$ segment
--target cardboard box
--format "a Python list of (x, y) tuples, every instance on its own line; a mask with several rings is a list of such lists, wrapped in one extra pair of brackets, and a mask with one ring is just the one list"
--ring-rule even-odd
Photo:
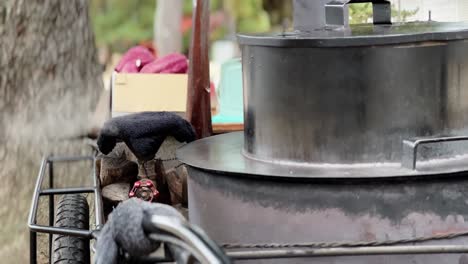
[[(123, 74), (114, 72), (112, 76), (111, 85), (111, 117), (115, 117), (138, 112), (149, 111), (166, 111), (178, 113), (181, 117), (185, 117), (187, 98), (188, 74)], [(243, 130), (243, 123), (231, 123), (219, 124), (213, 123), (213, 130), (216, 134), (220, 133)]]
[(147, 111), (165, 111), (185, 113), (186, 109), (187, 94), (188, 74), (128, 74), (114, 73), (112, 78), (111, 93), (111, 116), (113, 117), (133, 113)]

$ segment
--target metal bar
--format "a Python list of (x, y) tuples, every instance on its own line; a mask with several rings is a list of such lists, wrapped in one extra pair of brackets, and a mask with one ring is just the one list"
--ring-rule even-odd
[(348, 26), (349, 24), (349, 12), (347, 4), (348, 1), (344, 2), (340, 1), (331, 1), (325, 5), (325, 21), (326, 25)]
[(43, 158), (40, 168), (35, 187), (33, 193), (31, 207), (28, 219), (28, 225), (31, 230), (32, 226), (36, 224), (36, 220), (37, 210), (39, 198), (40, 189), (43, 181), (44, 174), (48, 164), (48, 158)]
[(391, 3), (388, 1), (381, 1), (380, 3), (376, 2), (373, 3), (373, 23), (377, 25), (378, 24), (392, 24), (391, 20), (392, 18), (392, 12), (391, 7), (392, 9)]
[(102, 226), (104, 223), (104, 218), (103, 205), (101, 191), (100, 184), (100, 180), (97, 175), (96, 172), (96, 164), (95, 159), (93, 159), (92, 170), (93, 182), (94, 186), (94, 190), (95, 214), (95, 221), (96, 227), (98, 230), (102, 228)]
[[(45, 233), (49, 233), (49, 260), (52, 261), (52, 252), (53, 234), (57, 234), (78, 237), (93, 238), (93, 231), (73, 228), (54, 227), (54, 195), (62, 194), (83, 193), (89, 193), (93, 192), (95, 196), (96, 220), (96, 225), (99, 230), (103, 223), (103, 214), (102, 199), (99, 184), (99, 180), (96, 175), (95, 160), (94, 156), (69, 156), (67, 157), (46, 157), (42, 159), (41, 165), (34, 189), (32, 199), (31, 207), (28, 218), (28, 226), (30, 230), (30, 263), (35, 264), (37, 263), (37, 232)], [(66, 188), (54, 189), (54, 177), (53, 162), (64, 162), (85, 161), (90, 159), (93, 163), (92, 168), (92, 174), (94, 185), (93, 187)], [(39, 199), (41, 195), (49, 195), (49, 226), (36, 225)], [(49, 189), (41, 190), (47, 167), (49, 167)]]
[(53, 162), (70, 162), (79, 161), (94, 160), (94, 157), (92, 156), (53, 156), (55, 157), (50, 157), (49, 156), (48, 161)]
[(432, 245), (428, 246), (393, 246), (371, 247), (341, 248), (306, 249), (274, 249), (260, 250), (238, 251), (229, 251), (225, 253), (232, 259), (240, 260), (244, 259), (266, 259), (289, 258), (299, 258), (322, 257), (354, 256), (373, 255), (395, 255), (418, 254), (459, 254), (468, 253), (468, 246), (462, 245), (445, 245), (439, 246)]
[[(54, 195), (59, 194), (82, 193), (89, 193), (94, 192), (95, 196), (96, 210), (96, 226), (101, 227), (103, 223), (103, 214), (102, 199), (99, 185), (99, 181), (95, 172), (95, 161), (94, 157), (86, 156), (73, 156), (69, 157), (43, 157), (33, 193), (31, 207), (28, 218), (28, 228), (29, 226), (31, 236), (30, 241), (30, 251), (31, 263), (37, 263), (36, 256), (37, 258), (37, 241), (37, 232), (44, 233), (65, 235), (70, 236), (92, 238), (93, 230), (85, 230), (73, 228), (54, 227), (52, 222), (51, 226), (44, 226), (36, 224), (39, 199), (41, 195), (50, 195), (52, 200)], [(81, 161), (85, 160), (89, 160), (93, 161), (93, 171), (92, 175), (94, 178), (94, 187), (65, 188), (61, 189), (53, 189), (53, 187), (49, 189), (41, 190), (47, 167), (50, 166), (54, 162)], [(48, 177), (53, 177), (53, 168)], [(53, 213), (53, 208), (49, 207), (49, 213)], [(53, 184), (53, 178), (51, 182)]]
[(323, 28), (326, 25), (325, 20), (325, 5), (331, 0), (316, 0), (312, 1), (308, 0), (293, 0), (293, 15), (294, 29), (301, 31), (312, 31)]
[(418, 148), (420, 145), (434, 143), (452, 142), (457, 141), (461, 141), (468, 140), (468, 136), (456, 136), (452, 137), (430, 138), (415, 139), (411, 140), (403, 140), (403, 149), (402, 166), (410, 169), (414, 170), (416, 169), (417, 159)]
[[(54, 194), (51, 194), (51, 196), (49, 196), (49, 226), (54, 226)], [(53, 162), (49, 162), (49, 188), (52, 189), (54, 188), (54, 179)], [(53, 235), (49, 233), (49, 260), (51, 264), (52, 262), (52, 247)], [(41, 191), (40, 195), (43, 192)]]
[(198, 253), (203, 259), (198, 259), (202, 263), (208, 263), (213, 264), (217, 263), (221, 264), (226, 263), (223, 258), (218, 255), (214, 250), (192, 231), (187, 223), (173, 217), (167, 217), (154, 215), (150, 217), (143, 217), (143, 228), (148, 232), (152, 232), (156, 233), (165, 232), (174, 236), (180, 239), (186, 243)]
[(68, 194), (87, 193), (92, 193), (96, 190), (95, 189), (94, 187), (77, 187), (75, 188), (63, 188), (51, 189), (47, 189), (41, 190), (39, 195), (51, 195), (51, 196), (55, 195)]
[(223, 249), (218, 245), (200, 228), (194, 225), (189, 225), (190, 230), (196, 235), (197, 235), (199, 239), (205, 243), (212, 251), (215, 254), (219, 257), (222, 262), (223, 263), (228, 264), (226, 263), (231, 263), (230, 259), (227, 257)]
[(31, 231), (30, 234), (30, 263), (32, 264), (36, 264), (37, 262), (37, 235), (36, 233)]
[(65, 235), (70, 236), (81, 237), (92, 238), (92, 231), (90, 230), (86, 230), (74, 228), (56, 227), (37, 225), (34, 224), (29, 227), (31, 231), (45, 233), (52, 234)]

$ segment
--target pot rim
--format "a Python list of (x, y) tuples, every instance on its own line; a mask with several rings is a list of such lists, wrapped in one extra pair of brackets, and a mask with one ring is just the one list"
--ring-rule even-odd
[(239, 175), (241, 177), (258, 177), (299, 179), (319, 179), (323, 180), (328, 179), (345, 179), (354, 180), (365, 179), (402, 178), (428, 176), (444, 176), (468, 172), (468, 155), (464, 155), (453, 159), (447, 159), (434, 162), (421, 163), (416, 170), (406, 168), (399, 163), (378, 163), (356, 164), (319, 164), (271, 162), (258, 160), (249, 158), (243, 155), (244, 136), (243, 132), (235, 132), (201, 139), (183, 146), (177, 150), (177, 158), (184, 164), (197, 168), (210, 171), (214, 171)]
[(237, 38), (240, 45), (283, 47), (347, 47), (385, 45), (391, 45), (413, 43), (463, 40), (468, 38), (468, 22), (412, 22), (410, 23), (400, 23), (388, 25), (375, 25), (371, 24), (353, 25), (349, 27), (328, 27), (314, 31), (308, 32), (296, 31), (292, 32), (278, 33), (246, 34), (238, 34)]

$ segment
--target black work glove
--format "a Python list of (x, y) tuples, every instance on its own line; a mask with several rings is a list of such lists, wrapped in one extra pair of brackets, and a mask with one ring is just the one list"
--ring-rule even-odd
[(176, 114), (169, 112), (141, 112), (143, 113), (132, 114), (124, 116), (113, 118), (105, 123), (102, 129), (97, 142), (99, 149), (103, 154), (107, 154), (111, 152), (118, 141), (124, 141), (129, 148), (140, 161), (152, 160), (167, 136), (171, 136), (180, 142), (190, 142), (196, 140), (196, 135), (194, 130), (190, 123)]

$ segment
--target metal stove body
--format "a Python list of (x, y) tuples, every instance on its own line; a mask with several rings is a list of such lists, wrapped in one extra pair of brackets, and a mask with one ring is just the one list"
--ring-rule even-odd
[[(468, 245), (468, 239), (459, 235), (468, 232), (468, 158), (467, 154), (468, 102), (468, 23), (444, 23), (388, 24), (389, 1), (374, 1), (374, 24), (349, 27), (346, 23), (346, 5), (351, 1), (298, 1), (294, 5), (323, 11), (325, 22), (311, 29), (303, 9), (295, 11), (297, 32), (274, 35), (239, 36), (243, 57), (245, 131), (202, 139), (178, 150), (178, 158), (188, 165), (189, 216), (191, 222), (201, 227), (218, 243), (241, 244), (297, 243), (316, 242), (329, 246), (408, 244), (413, 245)], [(468, 254), (392, 254), (388, 255), (316, 258), (314, 263), (468, 263)], [(268, 263), (311, 263), (310, 259), (264, 260)], [(251, 263), (264, 263), (258, 259)]]

